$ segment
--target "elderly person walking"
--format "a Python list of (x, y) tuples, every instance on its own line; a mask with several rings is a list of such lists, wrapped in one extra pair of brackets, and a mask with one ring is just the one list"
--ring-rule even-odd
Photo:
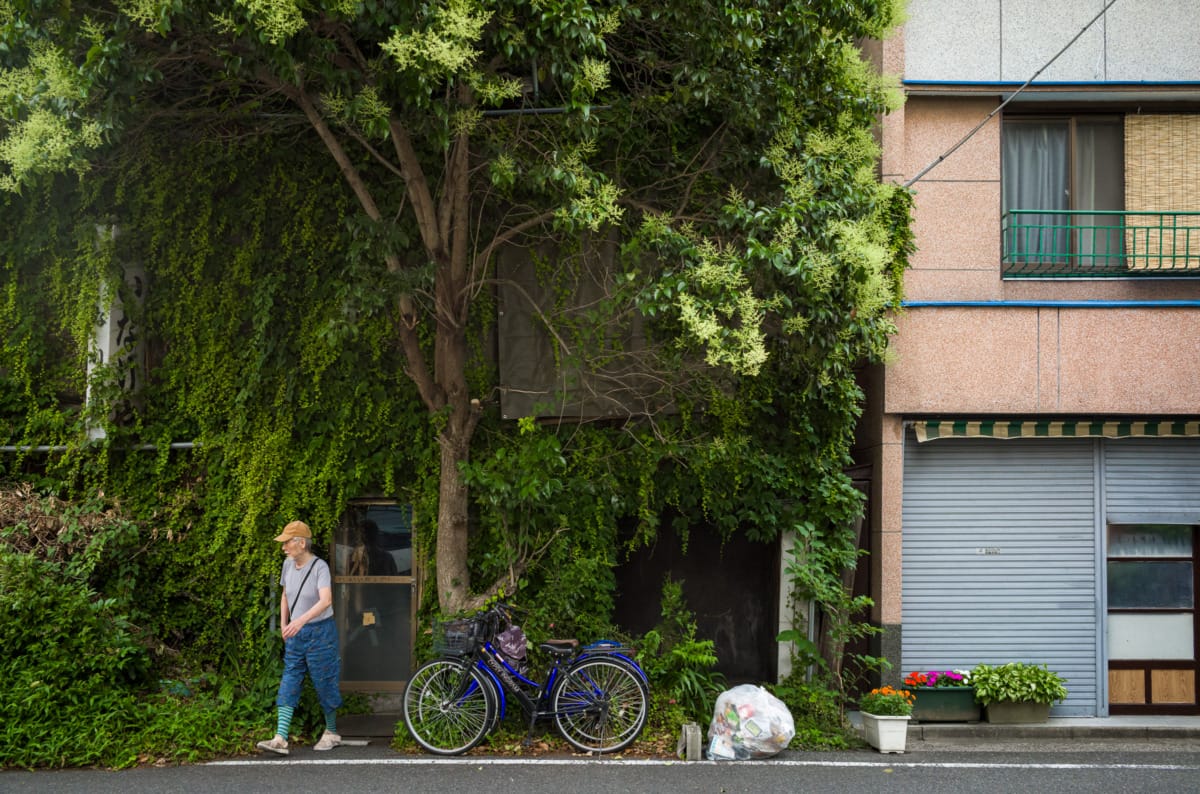
[(304, 675), (309, 674), (325, 716), (326, 730), (313, 749), (320, 751), (332, 749), (342, 743), (336, 727), (336, 710), (342, 703), (339, 687), (340, 663), (337, 630), (333, 619), (331, 574), (328, 564), (312, 552), (312, 534), (307, 524), (297, 520), (288, 523), (276, 539), (288, 559), (284, 561), (281, 576), (280, 622), (285, 643), (284, 668), (277, 696), (277, 729), (274, 738), (256, 743), (259, 749), (281, 755), (288, 755), (288, 737), (292, 716), (299, 702)]

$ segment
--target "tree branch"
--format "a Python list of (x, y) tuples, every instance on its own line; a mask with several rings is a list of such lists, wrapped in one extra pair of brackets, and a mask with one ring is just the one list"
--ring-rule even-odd
[[(272, 77), (267, 79), (299, 106), (337, 163), (343, 176), (355, 194), (368, 217), (377, 222), (383, 221), (382, 215), (370, 192), (341, 143), (303, 88), (286, 84)], [(398, 332), (401, 346), (407, 361), (406, 373), (416, 386), (424, 404), (431, 410), (439, 410), (444, 403), (444, 398), (429, 371), (416, 330), (418, 317), (411, 295), (401, 294), (396, 302), (399, 317)], [(389, 272), (398, 272), (404, 266), (400, 258), (395, 252), (387, 252), (384, 257)]]
[(486, 267), (487, 263), (499, 247), (508, 243), (527, 231), (549, 221), (554, 215), (554, 211), (547, 211), (538, 214), (509, 228), (493, 237), (486, 247), (476, 255), (472, 264), (468, 286), (476, 287), (484, 283), (479, 280), (479, 275)]
[(438, 233), (437, 217), (434, 203), (427, 180), (407, 130), (396, 118), (390, 118), (389, 123), (390, 136), (398, 158), (401, 175), (405, 182), (407, 193), (412, 205), (424, 246), (436, 260), (439, 254), (444, 255), (444, 244)]

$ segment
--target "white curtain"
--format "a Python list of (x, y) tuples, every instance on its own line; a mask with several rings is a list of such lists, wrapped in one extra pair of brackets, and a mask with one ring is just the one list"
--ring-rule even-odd
[[(1073, 210), (1121, 210), (1123, 205), (1122, 172), (1123, 127), (1118, 121), (1077, 121), (1075, 139), (1075, 177)], [(1123, 245), (1122, 220), (1121, 215), (1086, 215), (1073, 217), (1073, 223), (1078, 229), (1078, 249), (1080, 266), (1120, 266)]]
[[(1005, 214), (1013, 210), (1066, 210), (1070, 208), (1068, 177), (1068, 151), (1069, 129), (1067, 120), (1041, 122), (1019, 121), (1005, 124), (1002, 139), (1002, 201)], [(1047, 214), (1008, 215), (1008, 231), (1005, 242), (1007, 256), (1019, 260), (1045, 262), (1063, 262), (1069, 249), (1068, 216)]]

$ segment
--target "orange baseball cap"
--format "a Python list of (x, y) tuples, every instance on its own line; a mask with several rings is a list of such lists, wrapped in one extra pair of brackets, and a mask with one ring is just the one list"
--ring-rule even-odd
[(312, 535), (309, 526), (305, 523), (298, 520), (294, 520), (286, 525), (281, 534), (273, 539), (277, 542), (284, 542), (298, 537), (311, 539)]

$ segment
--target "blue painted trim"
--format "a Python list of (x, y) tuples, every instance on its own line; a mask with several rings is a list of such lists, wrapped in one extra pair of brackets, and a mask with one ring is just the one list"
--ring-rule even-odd
[[(1056, 86), (1079, 87), (1102, 86), (1176, 87), (1200, 87), (1200, 81), (1033, 81), (1029, 86)], [(1019, 87), (1026, 84), (1022, 81), (977, 81), (955, 80), (903, 80), (901, 85), (910, 86), (960, 86), (983, 87), (1007, 87), (1012, 86)]]
[(1186, 300), (1017, 300), (971, 301), (966, 300), (952, 301), (902, 301), (901, 308), (957, 307), (1008, 308), (1012, 307), (1029, 308), (1200, 308), (1200, 299), (1188, 299)]

